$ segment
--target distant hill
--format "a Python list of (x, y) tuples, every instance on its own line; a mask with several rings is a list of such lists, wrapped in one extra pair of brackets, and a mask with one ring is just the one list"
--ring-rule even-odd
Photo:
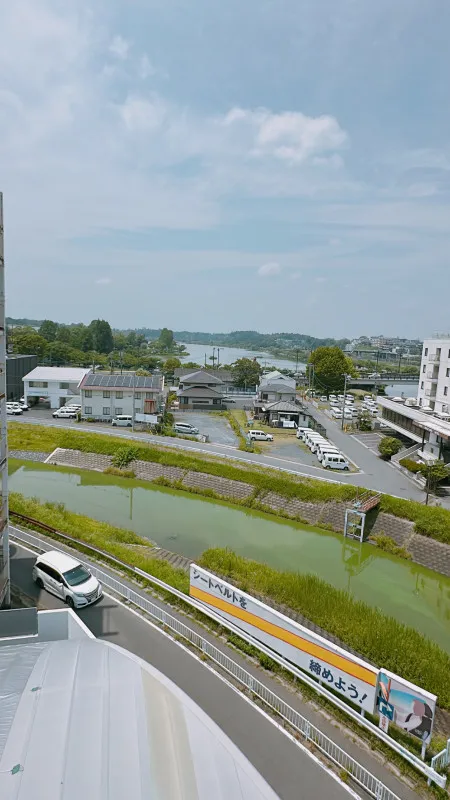
[(36, 320), (25, 318), (16, 318), (6, 317), (6, 325), (23, 326), (27, 326), (37, 328), (42, 324), (42, 320)]

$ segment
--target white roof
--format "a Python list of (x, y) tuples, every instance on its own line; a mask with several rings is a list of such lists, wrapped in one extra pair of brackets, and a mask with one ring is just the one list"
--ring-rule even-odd
[[(391, 410), (411, 420), (420, 427), (426, 430), (434, 433), (446, 439), (450, 439), (450, 423), (433, 415), (428, 414), (423, 411), (421, 407), (406, 406), (404, 403), (401, 404), (383, 396), (377, 396), (377, 402), (380, 407)], [(387, 425), (390, 420), (386, 419)]]
[(66, 368), (41, 366), (36, 368), (26, 375), (24, 376), (23, 381), (41, 381), (50, 382), (50, 381), (76, 383), (78, 386), (83, 379), (91, 370), (71, 367)]
[(80, 564), (80, 562), (67, 554), (60, 551), (48, 551), (38, 557), (38, 562), (43, 562), (63, 572), (65, 572), (75, 567)]
[(86, 638), (51, 642), (0, 646), (0, 797), (4, 800), (148, 800), (276, 800), (276, 795), (250, 763), (212, 720), (170, 680), (138, 657), (109, 642)]

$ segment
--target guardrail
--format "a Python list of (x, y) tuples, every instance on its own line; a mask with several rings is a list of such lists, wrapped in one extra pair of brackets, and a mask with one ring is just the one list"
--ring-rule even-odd
[(450, 739), (448, 739), (446, 747), (435, 756), (431, 760), (431, 765), (433, 769), (438, 770), (446, 768), (450, 763)]
[[(89, 563), (92, 574), (106, 586), (161, 622), (189, 641), (243, 684), (249, 690), (277, 712), (286, 722), (294, 727), (320, 749), (322, 738), (329, 743), (331, 749), (322, 751), (364, 788), (377, 800), (399, 800), (393, 792), (297, 712), (225, 654), (194, 631), (119, 580)], [(328, 700), (384, 742), (406, 760), (428, 780), (444, 788), (447, 779), (425, 763), (366, 719), (361, 714), (269, 648), (223, 618), (217, 615), (201, 603), (139, 568), (127, 564), (97, 548), (60, 532), (35, 520), (16, 514), (67, 541), (92, 551), (170, 593), (231, 631), (279, 664)], [(10, 525), (10, 535), (42, 552), (46, 549), (38, 536)], [(367, 772), (366, 784), (356, 776)], [(248, 680), (241, 680), (242, 675), (248, 676)], [(254, 685), (262, 687), (255, 692)], [(354, 765), (351, 769), (346, 764)]]

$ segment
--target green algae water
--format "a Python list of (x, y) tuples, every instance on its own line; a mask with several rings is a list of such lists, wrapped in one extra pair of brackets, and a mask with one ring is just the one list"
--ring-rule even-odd
[(386, 553), (369, 544), (360, 544), (345, 539), (342, 535), (275, 518), (271, 516), (143, 482), (93, 472), (35, 464), (31, 465), (11, 459), (9, 489), (43, 501), (63, 503), (69, 510), (134, 531), (167, 549), (195, 559), (208, 547), (229, 547), (238, 554), (267, 564), (274, 568), (315, 574), (335, 587), (349, 591), (353, 596), (423, 633), (450, 653), (450, 579), (417, 565)]

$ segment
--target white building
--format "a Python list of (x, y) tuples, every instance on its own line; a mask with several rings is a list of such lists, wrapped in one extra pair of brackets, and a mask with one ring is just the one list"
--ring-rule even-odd
[(450, 406), (450, 336), (445, 337), (428, 339), (424, 341), (420, 373), (420, 380), (418, 394), (418, 402), (421, 407), (428, 407), (437, 412), (448, 415)]
[(7, 397), (6, 374), (6, 335), (5, 312), (5, 297), (3, 227), (3, 197), (0, 191), (0, 489), (1, 493), (0, 514), (0, 608), (3, 604), (8, 607), (10, 600), (9, 547), (8, 522), (8, 482), (7, 435), (6, 403)]
[(30, 405), (34, 405), (38, 402), (40, 397), (49, 400), (51, 409), (56, 409), (66, 404), (69, 398), (80, 394), (80, 386), (82, 381), (90, 371), (89, 369), (83, 369), (70, 367), (66, 368), (52, 367), (37, 367), (23, 377), (24, 387), (24, 394), (26, 402)]
[(154, 415), (162, 412), (164, 403), (164, 377), (160, 374), (149, 376), (136, 376), (132, 374), (103, 374), (89, 372), (82, 381), (80, 388), (81, 392), (82, 418), (86, 419), (91, 418), (104, 421), (110, 421), (115, 415)]
[(418, 454), (427, 460), (441, 459), (450, 463), (450, 336), (424, 340), (423, 346), (417, 402), (414, 406), (412, 400), (397, 402), (380, 395), (377, 400), (380, 410), (380, 419), (394, 430), (407, 436), (413, 443), (417, 443)]

